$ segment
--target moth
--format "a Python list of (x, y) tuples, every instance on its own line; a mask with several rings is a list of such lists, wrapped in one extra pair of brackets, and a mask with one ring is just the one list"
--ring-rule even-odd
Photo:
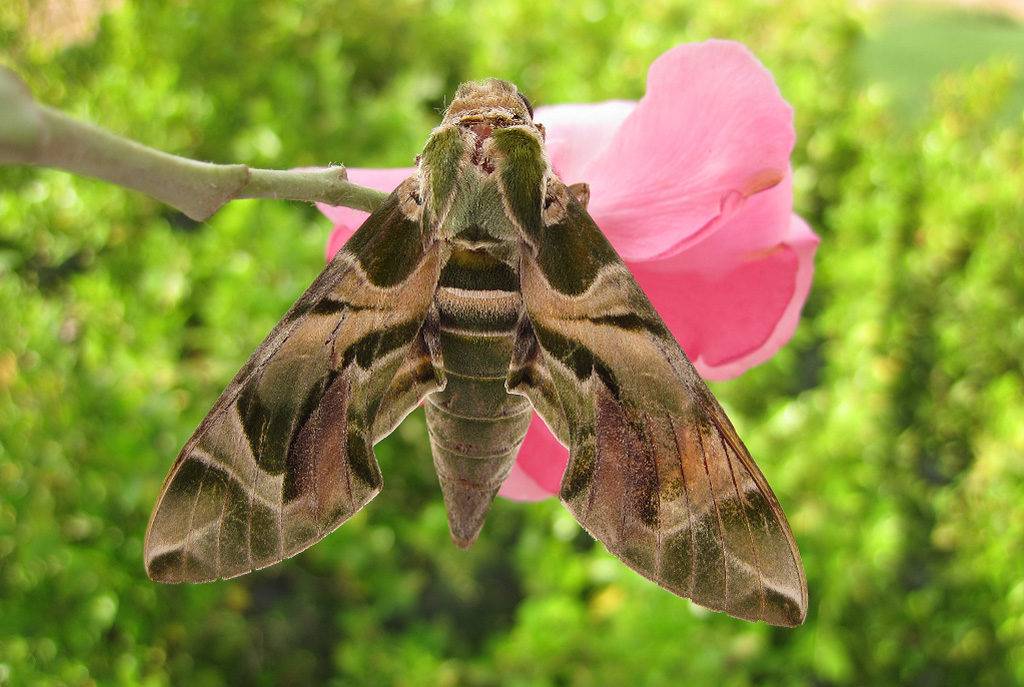
[(166, 480), (147, 529), (144, 553), (148, 576), (161, 582), (200, 582), (243, 575), (298, 553), (327, 535), (371, 500), (383, 486), (373, 447), (423, 401), (433, 458), (455, 544), (466, 548), (475, 541), (497, 491), (513, 465), (534, 410), (571, 453), (559, 497), (583, 527), (626, 565), (673, 593), (736, 617), (790, 627), (804, 622), (808, 592), (800, 556), (782, 508), (727, 417), (586, 209), (587, 187), (565, 185), (552, 170), (530, 102), (509, 82), (492, 79), (462, 84), (418, 158), (418, 167), (363, 224), (256, 350), (182, 449)]

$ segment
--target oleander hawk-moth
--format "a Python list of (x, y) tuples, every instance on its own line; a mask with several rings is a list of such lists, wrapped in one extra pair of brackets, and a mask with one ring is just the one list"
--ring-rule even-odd
[(721, 408), (586, 209), (586, 186), (566, 186), (551, 169), (531, 106), (512, 84), (493, 79), (461, 85), (419, 158), (417, 169), (373, 212), (256, 350), (185, 445), (168, 475), (148, 527), (144, 556), (149, 577), (164, 582), (199, 582), (242, 575), (296, 554), (330, 533), (378, 493), (383, 481), (372, 447), (423, 401), (433, 456), (455, 543), (465, 548), (475, 540), (497, 491), (513, 465), (534, 409), (571, 453), (559, 496), (582, 526), (628, 566), (679, 596), (738, 617), (792, 627), (803, 622), (807, 607), (806, 583), (798, 549), (779, 503)]

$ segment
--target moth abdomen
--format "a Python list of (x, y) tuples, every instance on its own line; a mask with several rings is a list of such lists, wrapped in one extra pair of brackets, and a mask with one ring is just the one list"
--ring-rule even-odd
[[(531, 418), (531, 409), (527, 401), (520, 412), (499, 417), (470, 419), (453, 414), (435, 401), (427, 399), (426, 412), (433, 458), (447, 509), (451, 534), (454, 542), (464, 548), (472, 544), (480, 531), (490, 505), (513, 465)], [(502, 412), (510, 412), (507, 406)]]
[[(457, 270), (460, 274), (443, 274), (435, 299), (439, 315), (439, 341), (443, 354), (447, 386), (427, 397), (426, 415), (433, 457), (447, 508), (452, 538), (458, 546), (467, 547), (476, 539), (494, 496), (511, 469), (531, 419), (532, 408), (528, 398), (507, 393), (505, 384), (513, 351), (517, 325), (522, 313), (522, 300), (518, 291), (506, 290), (493, 281), (494, 265), (485, 264), (469, 267), (491, 272), (492, 279), (478, 282), (484, 288), (471, 288), (472, 279), (464, 279), (467, 265), (449, 263), (445, 271)], [(457, 282), (464, 286), (445, 286)]]

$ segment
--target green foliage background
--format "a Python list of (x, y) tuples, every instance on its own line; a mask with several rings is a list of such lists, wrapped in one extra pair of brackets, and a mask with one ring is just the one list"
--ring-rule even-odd
[(796, 206), (823, 237), (813, 291), (796, 338), (770, 362), (716, 389), (786, 508), (806, 562), (812, 607), (805, 627), (787, 631), (707, 614), (643, 581), (590, 541), (558, 503), (496, 503), (479, 543), (466, 553), (451, 545), (419, 415), (378, 447), (387, 488), (362, 514), (297, 559), (240, 579), (202, 586), (161, 587), (145, 580), (141, 538), (162, 478), (177, 451), (234, 371), (321, 267), (328, 224), (311, 206), (270, 202), (235, 202), (201, 226), (142, 196), (54, 171), (0, 169), (0, 684), (729, 685), (1024, 684), (1024, 116), (1024, 28), (1007, 20), (917, 9), (868, 15), (825, 0), (505, 2), (434, 0), (129, 0), (102, 17), (95, 35), (69, 45), (26, 27), (35, 2), (17, 0), (0, 8), (0, 59), (24, 75), (42, 100), (155, 146), (195, 158), (283, 167), (341, 162), (364, 167), (408, 165), (457, 82), (492, 75), (513, 79), (538, 104), (641, 96), (647, 65), (676, 43), (719, 36), (745, 41), (772, 70), (797, 115)]

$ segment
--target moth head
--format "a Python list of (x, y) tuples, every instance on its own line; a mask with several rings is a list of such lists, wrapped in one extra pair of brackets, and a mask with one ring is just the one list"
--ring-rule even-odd
[(480, 81), (467, 82), (460, 85), (445, 113), (443, 124), (453, 124), (467, 128), (479, 126), (499, 127), (525, 125), (536, 127), (533, 123), (533, 109), (528, 99), (510, 82), (493, 78)]

